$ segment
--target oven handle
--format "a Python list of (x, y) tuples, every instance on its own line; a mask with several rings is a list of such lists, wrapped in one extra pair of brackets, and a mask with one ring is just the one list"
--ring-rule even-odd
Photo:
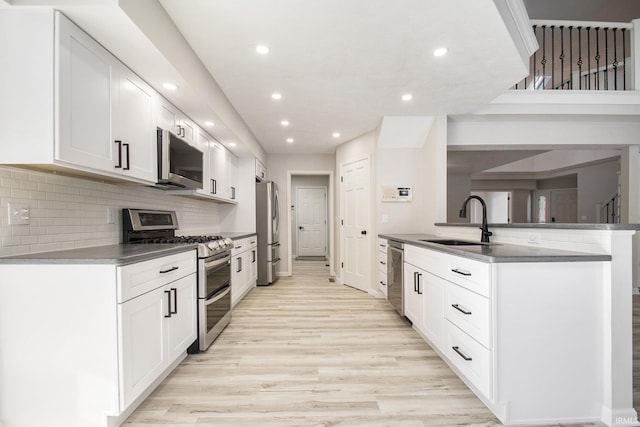
[(230, 254), (222, 258), (216, 259), (212, 261), (208, 262), (205, 262), (204, 265), (205, 270), (208, 270), (229, 263), (231, 258)]
[(230, 293), (231, 289), (230, 285), (226, 285), (226, 286), (222, 288), (223, 290), (220, 294), (220, 292), (213, 297), (209, 299), (205, 300), (205, 306), (207, 306), (214, 303), (218, 301), (228, 294)]

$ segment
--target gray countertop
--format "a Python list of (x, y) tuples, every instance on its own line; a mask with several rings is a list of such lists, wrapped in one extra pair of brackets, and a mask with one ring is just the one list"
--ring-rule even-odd
[(90, 247), (57, 251), (18, 255), (0, 258), (0, 264), (105, 264), (124, 265), (143, 261), (196, 249), (198, 244), (119, 244), (113, 245)]
[(605, 254), (597, 254), (528, 246), (497, 243), (484, 244), (475, 246), (448, 246), (440, 244), (420, 241), (424, 239), (446, 239), (446, 236), (437, 236), (425, 234), (380, 234), (379, 237), (425, 248), (438, 250), (442, 252), (460, 256), (484, 262), (497, 263), (563, 262), (610, 261), (612, 256)]
[[(640, 224), (623, 224), (577, 223), (511, 223), (507, 224), (503, 223), (488, 224), (489, 228), (526, 228), (549, 229), (564, 229), (587, 230), (640, 230)], [(435, 223), (436, 226), (450, 226), (473, 227), (480, 227), (482, 224), (474, 223), (454, 223)]]
[(231, 238), (232, 240), (237, 239), (239, 239), (252, 236), (258, 234), (255, 232), (221, 232), (220, 235), (225, 238)]

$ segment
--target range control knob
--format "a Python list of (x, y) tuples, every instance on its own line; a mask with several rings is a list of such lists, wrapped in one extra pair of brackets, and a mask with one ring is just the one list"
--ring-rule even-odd
[(232, 239), (228, 238), (225, 238), (224, 241), (225, 245), (230, 247), (233, 246), (233, 242)]
[(220, 245), (219, 245), (218, 241), (209, 241), (207, 245), (211, 250), (215, 250), (219, 248)]

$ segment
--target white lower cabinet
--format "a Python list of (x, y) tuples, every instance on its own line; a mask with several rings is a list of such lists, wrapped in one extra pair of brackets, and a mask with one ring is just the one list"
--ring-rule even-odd
[(161, 373), (196, 339), (195, 309), (196, 293), (193, 276), (189, 275), (119, 305), (119, 319), (121, 327), (121, 372), (120, 393), (121, 407), (127, 407), (158, 378)]
[(234, 306), (257, 284), (257, 237), (256, 235), (245, 238), (234, 240), (234, 247), (231, 252), (232, 259), (231, 266), (231, 292), (232, 306)]
[(387, 248), (388, 243), (386, 239), (379, 238), (378, 241), (378, 289), (381, 294), (386, 298), (388, 293), (387, 290), (388, 272), (387, 265), (388, 261)]
[(126, 408), (138, 398), (197, 338), (196, 314), (196, 274), (195, 253), (189, 252), (160, 258), (118, 268), (119, 272), (119, 295), (123, 298), (130, 298), (118, 304), (120, 383), (120, 408)]
[(596, 421), (603, 418), (602, 385), (603, 381), (601, 337), (593, 331), (600, 331), (603, 320), (601, 309), (601, 278), (607, 262), (560, 262), (490, 263), (405, 244), (404, 284), (405, 316), (412, 321), (414, 328), (504, 424), (523, 424)]
[[(91, 427), (112, 427), (121, 425), (135, 408), (186, 354), (187, 347), (196, 340), (196, 250), (183, 252), (126, 265), (103, 263), (0, 264), (0, 360), (0, 399), (1, 423), (6, 426)], [(34, 331), (42, 331), (34, 340)]]

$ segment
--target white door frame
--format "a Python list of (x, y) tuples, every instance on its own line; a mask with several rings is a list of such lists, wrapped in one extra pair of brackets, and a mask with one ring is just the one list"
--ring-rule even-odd
[(291, 196), (292, 188), (291, 180), (293, 175), (329, 176), (328, 201), (328, 206), (327, 221), (329, 229), (328, 255), (330, 275), (334, 277), (336, 276), (334, 260), (334, 220), (335, 215), (334, 210), (334, 172), (330, 170), (305, 170), (301, 171), (295, 170), (287, 170), (287, 189), (286, 193), (287, 203), (287, 218), (288, 242), (287, 254), (288, 264), (287, 276), (291, 276), (293, 259), (292, 252), (292, 235), (291, 231), (292, 223), (292, 219), (291, 210), (292, 200)]
[[(324, 190), (324, 202), (325, 206), (324, 213), (324, 228), (323, 232), (325, 241), (325, 245), (324, 256), (328, 258), (328, 238), (327, 234), (328, 228), (328, 203), (327, 199), (328, 195), (328, 191), (326, 186), (310, 186), (305, 185), (296, 187), (296, 200), (295, 219), (292, 219), (298, 227), (299, 223), (298, 224), (299, 207), (299, 196), (298, 191), (301, 189), (320, 189)], [(296, 240), (298, 252), (296, 256), (300, 256), (299, 252), (300, 248), (300, 228), (295, 226)]]

